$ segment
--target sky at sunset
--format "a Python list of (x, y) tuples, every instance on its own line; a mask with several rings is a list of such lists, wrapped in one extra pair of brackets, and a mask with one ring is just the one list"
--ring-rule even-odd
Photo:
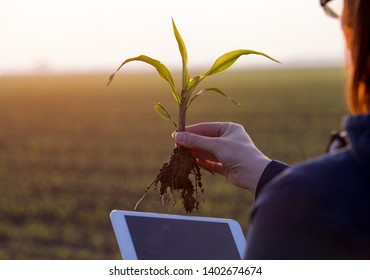
[[(18, 73), (86, 71), (112, 71), (126, 58), (145, 54), (161, 61), (170, 67), (180, 66), (181, 60), (172, 30), (171, 17), (173, 17), (188, 49), (190, 68), (208, 68), (219, 55), (234, 49), (252, 49), (264, 52), (283, 62), (284, 67), (319, 66), (342, 66), (344, 59), (344, 44), (340, 27), (340, 21), (327, 17), (319, 5), (319, 0), (195, 0), (182, 1), (172, 0), (4, 0), (0, 0), (0, 73), (4, 75)], [(271, 62), (259, 57), (251, 57), (238, 60), (237, 67), (277, 67)], [(133, 69), (143, 69), (149, 67), (138, 62), (126, 67)]]

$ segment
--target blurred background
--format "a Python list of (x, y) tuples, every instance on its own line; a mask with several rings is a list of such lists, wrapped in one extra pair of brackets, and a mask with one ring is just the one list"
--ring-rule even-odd
[[(326, 17), (317, 0), (304, 1), (284, 0), (279, 1), (271, 0), (260, 1), (254, 0), (194, 0), (182, 1), (160, 0), (153, 1), (149, 0), (124, 1), (120, 0), (33, 0), (0, 0), (0, 34), (1, 38), (0, 69), (3, 75), (18, 73), (43, 73), (112, 70), (122, 59), (144, 53), (159, 59), (169, 66), (178, 67), (181, 61), (176, 43), (173, 38), (171, 19), (173, 17), (188, 49), (190, 67), (208, 68), (221, 53), (240, 48), (255, 49), (267, 53), (283, 62), (285, 67), (328, 65), (343, 66), (344, 50), (339, 21)], [(271, 67), (271, 63), (260, 59), (248, 58), (248, 62), (237, 62), (241, 68), (246, 66)], [(130, 70), (144, 67), (139, 63), (130, 66)], [(336, 4), (343, 1), (332, 1)]]
[[(152, 105), (159, 100), (174, 116), (177, 110), (168, 86), (150, 66), (137, 62), (126, 65), (109, 87), (105, 87), (108, 77), (126, 58), (145, 54), (162, 61), (172, 72), (178, 86), (180, 81), (181, 59), (170, 22), (172, 16), (188, 48), (190, 75), (197, 75), (208, 70), (218, 56), (233, 49), (252, 49), (264, 52), (284, 63), (279, 65), (259, 56), (242, 56), (230, 70), (206, 79), (203, 86), (215, 86), (244, 104), (241, 108), (236, 107), (221, 96), (209, 94), (199, 98), (189, 110), (188, 123), (207, 121), (231, 121), (243, 124), (255, 143), (267, 156), (292, 164), (322, 154), (332, 129), (341, 129), (341, 117), (347, 113), (345, 102), (345, 51), (339, 21), (326, 16), (317, 1), (271, 0), (186, 1), (52, 0), (0, 0), (0, 259), (119, 259), (120, 255), (109, 218), (112, 209), (131, 210), (158, 173), (159, 168), (169, 159), (174, 144), (171, 138), (173, 126), (156, 115)], [(254, 197), (246, 191), (234, 187), (223, 178), (203, 172), (205, 191), (204, 200), (197, 215), (231, 218), (241, 223), (244, 231), (248, 231), (250, 210)], [(153, 188), (137, 210), (166, 213), (169, 207), (161, 204), (157, 193)], [(179, 201), (172, 213), (184, 214)]]

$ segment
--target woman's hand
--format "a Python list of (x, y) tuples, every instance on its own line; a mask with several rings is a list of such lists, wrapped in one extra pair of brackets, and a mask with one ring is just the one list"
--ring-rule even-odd
[(177, 144), (186, 148), (198, 159), (198, 164), (206, 169), (224, 176), (232, 183), (237, 186), (247, 189), (252, 192), (255, 193), (258, 182), (264, 170), (271, 160), (258, 150), (249, 136), (241, 125), (233, 123), (202, 123), (186, 127), (186, 132), (177, 132), (172, 135)]

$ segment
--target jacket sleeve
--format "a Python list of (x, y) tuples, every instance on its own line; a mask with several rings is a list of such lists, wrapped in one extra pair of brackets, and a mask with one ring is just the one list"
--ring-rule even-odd
[(262, 174), (262, 175), (258, 183), (256, 190), (256, 197), (260, 194), (265, 185), (272, 179), (286, 169), (290, 167), (286, 164), (279, 161), (273, 160), (267, 166)]

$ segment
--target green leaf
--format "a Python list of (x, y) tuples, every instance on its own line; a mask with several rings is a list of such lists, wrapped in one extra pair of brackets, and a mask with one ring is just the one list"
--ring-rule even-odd
[(224, 93), (224, 92), (217, 88), (206, 88), (201, 90), (191, 98), (187, 107), (189, 107), (192, 102), (199, 96), (204, 93), (211, 91), (218, 93), (230, 100), (232, 103), (238, 106), (239, 106), (243, 105), (238, 101), (230, 97)]
[[(265, 56), (265, 57), (270, 59), (276, 62), (280, 63), (280, 62), (269, 56), (261, 52), (259, 52), (251, 50), (235, 50), (230, 52), (226, 53), (221, 56), (215, 61), (213, 65), (207, 72), (200, 75), (192, 78), (189, 82), (188, 89), (189, 99), (188, 97), (189, 101), (188, 107), (190, 104), (190, 100), (194, 101), (194, 96), (190, 98), (194, 90), (203, 79), (208, 76), (224, 71), (233, 65), (238, 58), (243, 55), (253, 54)], [(219, 93), (221, 92), (215, 91)]]
[(172, 121), (176, 129), (177, 127), (177, 125), (175, 121), (174, 121), (172, 117), (169, 113), (160, 103), (157, 103), (154, 105), (155, 109), (159, 115), (163, 118), (167, 120)]
[(204, 77), (208, 76), (224, 71), (233, 65), (237, 60), (240, 56), (252, 54), (261, 55), (274, 61), (280, 63), (280, 62), (265, 54), (264, 53), (251, 50), (235, 50), (224, 54), (218, 58), (210, 69), (205, 73), (201, 75), (200, 76), (201, 79), (206, 78)]
[(110, 75), (107, 85), (108, 86), (112, 81), (117, 72), (126, 64), (133, 61), (141, 61), (146, 63), (156, 68), (156, 69), (160, 76), (168, 82), (171, 87), (173, 96), (178, 103), (180, 103), (180, 98), (177, 92), (176, 91), (173, 79), (171, 74), (167, 67), (162, 63), (159, 61), (149, 57), (145, 55), (139, 55), (141, 56), (130, 58), (125, 60), (112, 75)]
[(190, 76), (188, 68), (188, 56), (186, 46), (179, 32), (173, 19), (172, 17), (172, 22), (174, 34), (178, 44), (179, 49), (182, 59), (182, 67), (183, 65), (182, 72), (182, 89), (185, 90), (186, 90), (190, 79)]
[(196, 77), (191, 78), (188, 85), (188, 94), (191, 94), (195, 88), (199, 83), (201, 81), (201, 77), (199, 76), (194, 76)]

